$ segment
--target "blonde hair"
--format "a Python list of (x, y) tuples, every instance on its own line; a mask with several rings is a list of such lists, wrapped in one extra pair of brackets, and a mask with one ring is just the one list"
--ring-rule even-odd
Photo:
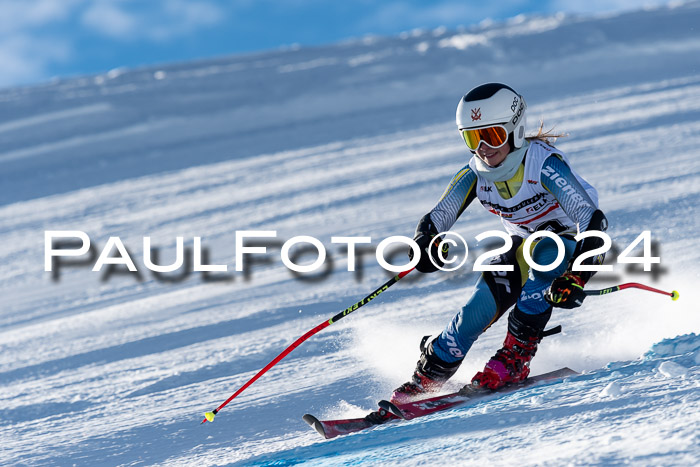
[(563, 137), (570, 136), (566, 133), (558, 133), (554, 132), (555, 127), (553, 126), (548, 130), (544, 131), (544, 124), (543, 120), (540, 120), (540, 124), (537, 132), (535, 135), (527, 136), (525, 139), (529, 141), (537, 140), (543, 142), (548, 145), (553, 146), (557, 139)]

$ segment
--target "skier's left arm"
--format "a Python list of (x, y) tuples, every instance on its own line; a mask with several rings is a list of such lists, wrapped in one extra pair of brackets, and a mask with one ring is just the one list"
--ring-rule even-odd
[[(544, 163), (540, 178), (542, 186), (553, 194), (566, 214), (576, 223), (579, 233), (589, 231), (606, 231), (608, 223), (605, 216), (588, 194), (571, 170), (567, 163), (555, 155), (551, 155)], [(566, 272), (561, 276), (555, 279), (545, 294), (545, 299), (555, 307), (568, 308), (574, 308), (580, 306), (585, 298), (583, 288), (593, 275), (593, 271), (571, 271), (572, 266), (576, 258), (585, 253), (603, 245), (603, 240), (596, 236), (591, 236), (577, 242), (575, 249)], [(602, 264), (605, 254), (588, 258), (581, 263), (585, 265)]]

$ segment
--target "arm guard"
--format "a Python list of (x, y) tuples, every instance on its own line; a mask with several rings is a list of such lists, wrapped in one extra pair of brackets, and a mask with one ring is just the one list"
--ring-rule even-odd
[(421, 235), (433, 236), (439, 233), (437, 228), (432, 221), (430, 213), (426, 213), (420, 220), (415, 230), (414, 239)]
[[(597, 248), (603, 246), (603, 240), (596, 237), (589, 237), (577, 242), (568, 270), (571, 271), (574, 260), (582, 254)], [(608, 226), (607, 219), (601, 210), (597, 209), (593, 213), (586, 231), (606, 231)], [(588, 258), (581, 263), (585, 265), (600, 265), (604, 262), (605, 253)], [(593, 271), (572, 271), (572, 273), (579, 276), (586, 283), (596, 273)]]
[[(435, 236), (439, 232), (433, 223), (429, 212), (419, 222), (414, 236), (414, 240), (419, 247), (421, 253), (419, 261), (415, 268), (420, 272), (425, 273), (437, 272), (438, 268), (433, 263), (430, 258), (432, 257), (438, 266), (443, 264), (438, 255), (438, 250), (434, 240)], [(410, 259), (413, 260), (413, 250), (409, 248), (408, 254)], [(444, 254), (447, 254), (447, 244), (444, 244)]]

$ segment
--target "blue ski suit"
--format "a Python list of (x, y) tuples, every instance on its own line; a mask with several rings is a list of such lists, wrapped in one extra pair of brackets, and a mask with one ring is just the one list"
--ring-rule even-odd
[[(438, 358), (448, 363), (462, 360), (477, 338), (482, 333), (513, 305), (526, 314), (537, 315), (549, 311), (551, 305), (544, 300), (544, 293), (554, 279), (565, 273), (578, 245), (573, 236), (587, 230), (598, 208), (596, 190), (572, 170), (564, 153), (552, 146), (538, 140), (526, 142), (527, 151), (518, 172), (509, 180), (502, 182), (491, 182), (480, 176), (473, 159), (454, 176), (438, 203), (428, 214), (437, 231), (447, 232), (470, 203), (476, 199), (490, 212), (499, 216), (514, 242), (509, 251), (492, 259), (490, 263), (514, 265), (513, 272), (483, 272), (477, 282), (472, 296), (433, 343), (433, 350)], [(557, 267), (549, 271), (530, 269), (523, 256), (524, 238), (539, 230), (548, 230), (558, 235), (564, 245), (564, 258)], [(534, 262), (543, 265), (551, 264), (557, 257), (558, 248), (553, 239), (545, 237), (533, 244), (530, 254)], [(601, 255), (595, 262), (603, 262)]]

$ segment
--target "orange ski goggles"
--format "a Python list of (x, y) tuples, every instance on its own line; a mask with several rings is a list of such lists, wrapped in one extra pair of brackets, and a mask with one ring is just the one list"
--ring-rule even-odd
[(495, 125), (495, 126), (473, 129), (467, 129), (459, 130), (462, 136), (469, 149), (475, 151), (478, 147), (481, 141), (482, 141), (492, 148), (498, 148), (504, 145), (508, 139), (508, 133), (505, 127), (501, 125)]

